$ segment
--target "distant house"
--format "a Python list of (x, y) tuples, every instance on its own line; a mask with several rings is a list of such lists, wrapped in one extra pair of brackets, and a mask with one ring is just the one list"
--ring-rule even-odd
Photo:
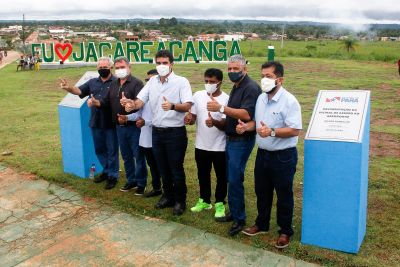
[(222, 36), (222, 40), (225, 41), (241, 41), (245, 39), (245, 38), (244, 34), (226, 34)]
[(127, 41), (139, 41), (139, 36), (133, 35), (128, 35), (124, 37), (124, 40)]

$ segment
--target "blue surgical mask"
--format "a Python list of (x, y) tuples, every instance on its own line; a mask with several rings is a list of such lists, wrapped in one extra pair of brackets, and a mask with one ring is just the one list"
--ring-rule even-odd
[(244, 76), (243, 71), (239, 71), (241, 72), (228, 72), (229, 79), (233, 82), (237, 82)]

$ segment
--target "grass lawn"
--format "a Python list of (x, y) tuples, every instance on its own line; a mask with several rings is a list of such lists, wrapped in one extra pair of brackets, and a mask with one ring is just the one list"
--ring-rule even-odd
[[(268, 234), (260, 237), (249, 238), (240, 234), (232, 239), (261, 248), (307, 261), (330, 266), (398, 266), (400, 259), (400, 93), (400, 80), (394, 64), (381, 62), (294, 58), (280, 58), (286, 68), (285, 87), (297, 97), (303, 109), (303, 126), (306, 131), (318, 91), (322, 89), (368, 89), (372, 91), (371, 132), (371, 148), (368, 205), (367, 234), (358, 256), (300, 244), (303, 170), (303, 137), (299, 143), (299, 161), (294, 183), (295, 199), (294, 227), (295, 233), (290, 247), (282, 252), (273, 247), (277, 234), (275, 211), (273, 211), (271, 229)], [(134, 196), (133, 193), (122, 193), (117, 189), (110, 191), (103, 190), (103, 185), (96, 185), (89, 181), (80, 179), (63, 173), (59, 132), (57, 105), (65, 94), (58, 86), (57, 77), (66, 77), (72, 83), (78, 80), (89, 68), (15, 72), (16, 66), (10, 65), (0, 70), (0, 152), (7, 150), (13, 151), (13, 155), (0, 157), (1, 162), (18, 170), (34, 173), (42, 178), (76, 190), (85, 196), (113, 206), (117, 209), (130, 213), (146, 215), (179, 222), (221, 235), (226, 237), (230, 224), (220, 224), (213, 221), (213, 210), (194, 215), (189, 210), (181, 217), (173, 217), (171, 210), (156, 210), (152, 208), (158, 199), (146, 199)], [(188, 190), (188, 207), (192, 206), (198, 198), (198, 186), (196, 165), (194, 159), (194, 126), (189, 126), (188, 131), (190, 140), (185, 160)], [(207, 65), (195, 64), (176, 65), (175, 72), (188, 78), (194, 91), (203, 89), (203, 73), (206, 68), (213, 66), (222, 68), (226, 72), (224, 64)], [(248, 225), (252, 224), (256, 215), (256, 202), (254, 190), (253, 173), (256, 149), (254, 149), (247, 166), (245, 182)], [(259, 68), (264, 58), (249, 58), (250, 76), (259, 81)], [(146, 71), (153, 65), (135, 65), (133, 69), (134, 75), (143, 79)], [(231, 84), (226, 80), (223, 86), (225, 92), (230, 92)], [(119, 184), (126, 182), (123, 173)]]

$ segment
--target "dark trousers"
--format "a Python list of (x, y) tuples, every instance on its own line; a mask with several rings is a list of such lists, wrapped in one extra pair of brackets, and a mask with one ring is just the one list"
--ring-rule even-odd
[(161, 128), (153, 127), (152, 138), (154, 155), (157, 162), (162, 179), (163, 187), (163, 197), (176, 202), (186, 203), (186, 197), (187, 191), (186, 182), (186, 178), (183, 164), (188, 142), (186, 127), (166, 128)]
[(99, 161), (103, 168), (103, 172), (111, 179), (118, 179), (119, 173), (119, 156), (118, 141), (116, 132), (115, 128), (108, 129), (96, 128), (91, 128), (95, 150), (96, 155)]
[(132, 184), (136, 183), (140, 187), (146, 187), (147, 181), (147, 169), (146, 165), (145, 156), (139, 150), (139, 143), (140, 129), (133, 125), (117, 125), (117, 132), (118, 140), (122, 157), (124, 162), (125, 171), (126, 173), (127, 183)]
[(141, 147), (140, 145), (139, 149), (140, 147), (141, 152), (145, 155), (146, 161), (149, 166), (152, 177), (152, 184), (153, 190), (161, 190), (161, 179), (159, 171), (155, 157), (153, 151), (151, 147), (149, 148)]
[(291, 148), (279, 151), (268, 151), (258, 148), (254, 172), (255, 174), (255, 191), (257, 198), (257, 203), (258, 215), (256, 221), (256, 225), (263, 230), (269, 230), (270, 217), (273, 200), (273, 192), (275, 189), (277, 196), (277, 223), (280, 228), (279, 232), (280, 234), (293, 235), (292, 221), (294, 205), (293, 192), (293, 180), (296, 168), (298, 157), (296, 148)]
[(227, 193), (226, 161), (225, 152), (200, 150), (196, 148), (195, 151), (195, 158), (197, 166), (200, 191), (200, 197), (205, 202), (209, 204), (211, 203), (211, 171), (213, 165), (217, 179), (215, 193), (215, 202), (221, 202), (225, 203), (225, 200)]
[(244, 182), (245, 170), (247, 162), (255, 143), (255, 138), (254, 136), (246, 140), (227, 140), (226, 149), (227, 170), (228, 190), (228, 201), (229, 209), (232, 215), (234, 221), (239, 222), (243, 222), (246, 220), (244, 188)]

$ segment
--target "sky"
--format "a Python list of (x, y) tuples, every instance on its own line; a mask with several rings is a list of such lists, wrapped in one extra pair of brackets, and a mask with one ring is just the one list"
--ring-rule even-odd
[(3, 1), (0, 10), (0, 20), (21, 19), (23, 12), (28, 20), (79, 19), (122, 19), (145, 18), (157, 19), (161, 17), (167, 18), (172, 17), (194, 19), (219, 19), (223, 20), (238, 19), (249, 19), (283, 21), (302, 21), (329, 22), (350, 25), (358, 24), (387, 23), (393, 23), (400, 24), (400, 0), (282, 0), (278, 1), (272, 0), (268, 1), (258, 0), (176, 0), (163, 1), (151, 0), (144, 1), (110, 0), (19, 0)]

